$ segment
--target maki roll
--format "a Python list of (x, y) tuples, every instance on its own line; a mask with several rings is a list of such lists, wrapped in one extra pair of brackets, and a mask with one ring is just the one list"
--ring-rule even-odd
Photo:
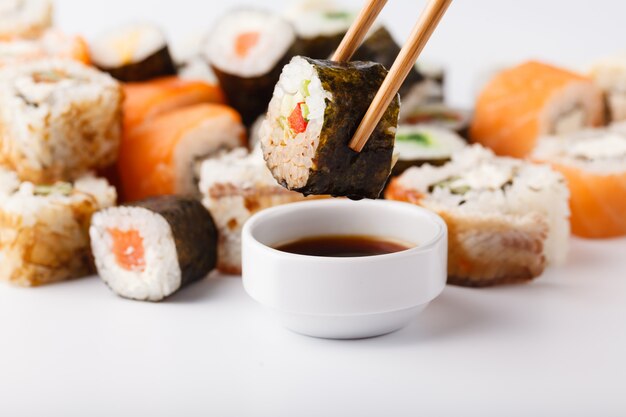
[(571, 195), (570, 201), (572, 230), (575, 235), (585, 238), (606, 238), (626, 236), (626, 133), (619, 128), (590, 130), (563, 137), (543, 137), (533, 155), (534, 159), (551, 164), (553, 168), (561, 172), (567, 180)]
[(350, 27), (357, 14), (338, 7), (333, 1), (325, 0), (305, 0), (297, 3), (286, 12), (285, 16), (294, 26), (298, 40), (298, 54), (304, 56), (317, 59), (328, 59), (337, 48)]
[(626, 55), (621, 55), (599, 61), (592, 68), (590, 75), (594, 82), (604, 91), (608, 109), (609, 120), (617, 122), (626, 120)]
[(416, 64), (416, 71), (422, 75), (423, 79), (418, 88), (416, 88), (411, 96), (411, 103), (406, 103), (411, 105), (424, 104), (430, 104), (443, 103), (445, 100), (445, 71), (443, 67), (431, 62), (418, 61)]
[(120, 141), (123, 93), (119, 84), (109, 76), (75, 61), (48, 59), (8, 66), (0, 69), (0, 164), (17, 172), (21, 179), (39, 183), (47, 183), (75, 179), (87, 171), (109, 166), (116, 160)]
[(389, 107), (364, 148), (359, 154), (347, 146), (388, 72), (382, 65), (369, 62), (342, 63), (299, 57), (294, 57), (284, 69), (275, 90), (261, 134), (261, 143), (265, 159), (275, 179), (286, 188), (305, 194), (345, 196), (355, 199), (366, 198), (378, 198), (391, 172), (393, 155), (394, 139), (398, 120), (399, 98), (395, 98)]
[(0, 279), (21, 286), (36, 286), (85, 276), (93, 273), (93, 265), (90, 253), (88, 230), (92, 214), (98, 210), (115, 204), (116, 192), (106, 181), (89, 176), (81, 178), (74, 183), (61, 182), (50, 185), (35, 185), (29, 182), (20, 183), (15, 173), (0, 170)]
[(245, 131), (239, 115), (231, 108), (224, 105), (203, 103), (174, 110), (160, 115), (126, 133), (121, 145), (118, 165), (124, 201), (134, 201), (159, 195), (180, 194), (197, 194), (197, 188), (199, 161), (226, 149), (230, 149), (245, 145)]
[[(352, 58), (353, 61), (370, 61), (380, 63), (387, 69), (391, 68), (401, 49), (394, 39), (389, 31), (385, 27), (381, 27), (368, 34), (362, 45), (358, 48)], [(406, 96), (410, 95), (413, 88), (423, 81), (423, 76), (414, 68), (407, 77), (400, 88), (399, 93), (404, 102)]]
[(39, 39), (21, 39), (0, 41), (0, 67), (16, 64), (37, 59), (52, 58), (62, 58), (72, 59), (86, 64), (90, 64), (88, 48), (86, 43), (82, 37), (66, 35), (58, 31), (48, 30)]
[(540, 136), (567, 134), (586, 128), (603, 125), (605, 118), (605, 109), (602, 92), (590, 79), (569, 71), (538, 62), (531, 61), (501, 72), (486, 85), (477, 100), (474, 115), (470, 129), (471, 140), (491, 148), (498, 154), (522, 158), (531, 154)]
[(0, 39), (27, 38), (35, 38), (39, 36), (52, 25), (52, 18), (53, 6), (51, 0), (2, 0), (0, 3)]
[(222, 18), (209, 36), (204, 51), (225, 93), (229, 103), (241, 114), (244, 124), (248, 127), (266, 110), (282, 68), (293, 55), (292, 50), (296, 37), (293, 27), (285, 20), (267, 11), (241, 9), (229, 13)]
[(99, 275), (108, 286), (118, 295), (125, 298), (148, 301), (160, 301), (187, 285), (203, 278), (215, 267), (217, 254), (217, 231), (211, 216), (201, 203), (193, 199), (173, 196), (164, 196), (143, 201), (132, 205), (109, 208), (94, 214), (89, 231), (94, 258)]
[(215, 220), (219, 233), (218, 256), (218, 268), (221, 272), (229, 274), (241, 274), (241, 232), (244, 224), (252, 215), (261, 210), (278, 205), (306, 200), (301, 194), (287, 190), (276, 183), (264, 162), (262, 156), (258, 150), (250, 155), (243, 147), (224, 154), (220, 157), (205, 160), (201, 167), (200, 189), (205, 207), (211, 212)]
[(395, 153), (398, 159), (392, 171), (392, 176), (398, 176), (412, 166), (420, 166), (427, 163), (433, 165), (442, 165), (448, 162), (454, 153), (462, 149), (466, 146), (466, 142), (459, 136), (453, 132), (448, 130), (436, 127), (419, 125), (401, 125), (398, 129), (395, 140)]
[(124, 25), (110, 30), (97, 37), (91, 44), (91, 59), (94, 65), (121, 81), (128, 82), (146, 81), (155, 78), (176, 74), (176, 68), (168, 50), (167, 40), (163, 32), (158, 26), (148, 23), (134, 23)]
[(463, 286), (480, 287), (527, 281), (540, 276), (547, 265), (561, 264), (566, 258), (569, 238), (569, 223), (568, 190), (562, 175), (544, 165), (537, 165), (513, 158), (497, 157), (490, 151), (476, 144), (452, 155), (452, 161), (440, 167), (428, 165), (411, 168), (392, 181), (386, 192), (387, 198), (416, 204), (438, 213), (446, 221), (449, 232), (448, 267), (449, 283)]
[(450, 130), (455, 132), (463, 138), (467, 138), (472, 115), (470, 111), (460, 109), (451, 107), (444, 104), (419, 104), (412, 107), (403, 102), (400, 113), (400, 123), (414, 125), (423, 125), (434, 126)]

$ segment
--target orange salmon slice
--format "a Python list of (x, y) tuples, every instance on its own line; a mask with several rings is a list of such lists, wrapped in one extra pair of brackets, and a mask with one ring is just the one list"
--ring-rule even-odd
[(145, 252), (143, 239), (138, 230), (133, 230), (123, 231), (116, 228), (109, 228), (108, 230), (113, 242), (113, 252), (119, 266), (126, 270), (142, 272), (145, 270)]

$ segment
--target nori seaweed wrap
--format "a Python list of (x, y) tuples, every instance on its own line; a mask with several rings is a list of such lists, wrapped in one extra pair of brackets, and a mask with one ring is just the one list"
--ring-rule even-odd
[(345, 196), (353, 199), (378, 198), (391, 171), (395, 133), (398, 121), (399, 105), (398, 96), (391, 104), (361, 153), (349, 149), (349, 143), (388, 72), (382, 65), (371, 62), (357, 62), (343, 63), (299, 57), (294, 57), (284, 69), (269, 106), (267, 117), (261, 129), (261, 141), (265, 159), (272, 173), (279, 183), (289, 189), (306, 194)]
[(99, 36), (91, 47), (91, 57), (93, 64), (103, 71), (107, 72), (116, 79), (125, 82), (137, 82), (146, 81), (154, 78), (172, 75), (176, 75), (176, 68), (170, 53), (165, 36), (159, 27), (151, 24), (144, 23), (142, 24), (131, 24), (114, 29)]
[(190, 283), (205, 277), (217, 265), (217, 229), (212, 217), (199, 201), (188, 197), (172, 196), (160, 196), (128, 205), (106, 209), (99, 212), (93, 217), (90, 232), (93, 252), (100, 277), (108, 284), (115, 293), (123, 297), (140, 300), (160, 301)]
[(265, 112), (282, 68), (295, 53), (296, 36), (293, 28), (286, 20), (267, 11), (241, 9), (230, 12), (221, 19), (208, 38), (204, 49), (204, 53), (217, 77), (230, 105), (239, 112), (246, 127), (250, 127), (258, 117)]

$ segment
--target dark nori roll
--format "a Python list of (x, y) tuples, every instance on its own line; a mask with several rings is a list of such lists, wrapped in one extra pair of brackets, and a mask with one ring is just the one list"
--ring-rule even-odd
[(297, 51), (295, 30), (286, 20), (272, 13), (261, 10), (240, 9), (232, 11), (220, 20), (208, 38), (203, 51), (218, 79), (230, 105), (239, 112), (246, 127), (250, 127), (258, 117), (266, 111), (274, 87), (280, 75), (281, 69)]
[(444, 104), (420, 104), (413, 106), (405, 106), (402, 110), (400, 120), (402, 124), (435, 126), (454, 131), (466, 140), (469, 136), (468, 132), (472, 117), (471, 111), (451, 107)]
[(212, 217), (199, 201), (188, 197), (172, 196), (160, 196), (128, 205), (111, 208), (100, 211), (93, 217), (90, 232), (93, 252), (100, 277), (108, 284), (115, 293), (123, 297), (140, 300), (160, 301), (190, 283), (205, 277), (217, 265), (217, 229)]
[[(353, 61), (372, 61), (382, 64), (385, 68), (390, 69), (397, 57), (401, 49), (394, 39), (389, 31), (384, 27), (380, 27), (368, 36), (352, 57)], [(400, 96), (407, 95), (415, 85), (423, 81), (424, 77), (414, 68), (409, 74), (399, 90)]]
[(398, 120), (399, 104), (398, 96), (391, 104), (362, 151), (358, 153), (348, 147), (350, 141), (384, 79), (388, 71), (381, 65), (371, 62), (357, 62), (343, 63), (299, 57), (295, 57), (284, 69), (269, 107), (267, 119), (262, 129), (261, 138), (265, 158), (274, 176), (280, 184), (289, 189), (306, 194), (345, 196), (353, 199), (378, 198), (391, 171), (395, 132)]
[(123, 26), (101, 35), (91, 46), (91, 57), (93, 64), (103, 71), (107, 72), (117, 79), (124, 82), (138, 82), (176, 74), (176, 68), (168, 48), (166, 39), (160, 28), (150, 24), (136, 24)]

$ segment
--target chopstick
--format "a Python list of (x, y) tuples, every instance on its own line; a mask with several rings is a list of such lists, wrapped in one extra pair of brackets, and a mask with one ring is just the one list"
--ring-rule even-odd
[(332, 57), (332, 61), (345, 62), (349, 61), (361, 44), (370, 28), (386, 4), (388, 0), (369, 0), (362, 9), (351, 26), (337, 49)]
[[(423, 11), (411, 33), (407, 42), (396, 59), (349, 144), (350, 148), (360, 153), (396, 95), (405, 79), (413, 68), (418, 57), (445, 13), (452, 0), (431, 0)], [(356, 22), (354, 26), (359, 26)]]

